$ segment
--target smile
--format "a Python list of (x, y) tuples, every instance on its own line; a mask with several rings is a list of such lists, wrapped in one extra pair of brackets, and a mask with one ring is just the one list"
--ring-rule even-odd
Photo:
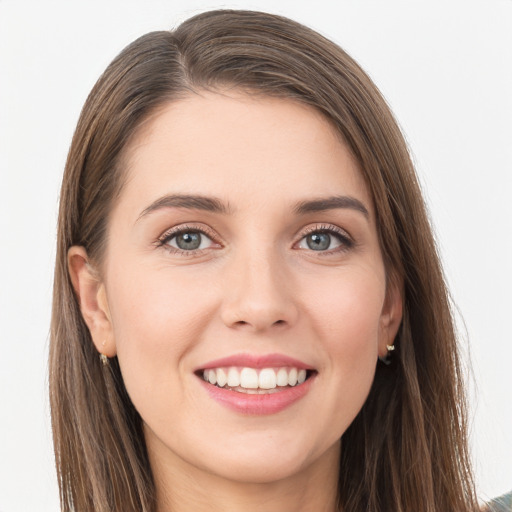
[(233, 391), (250, 394), (261, 394), (278, 392), (302, 384), (308, 376), (307, 370), (293, 367), (267, 368), (258, 369), (247, 367), (222, 367), (203, 370), (203, 379), (213, 385)]
[(305, 363), (281, 354), (258, 355), (242, 354), (232, 356), (207, 363), (202, 368), (198, 368), (195, 372), (208, 396), (221, 405), (241, 414), (264, 415), (277, 413), (289, 407), (306, 396), (314, 385), (318, 372)]

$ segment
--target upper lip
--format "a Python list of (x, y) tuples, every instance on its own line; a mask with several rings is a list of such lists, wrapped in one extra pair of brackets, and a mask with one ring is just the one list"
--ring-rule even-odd
[(246, 367), (258, 369), (277, 367), (294, 367), (300, 369), (313, 369), (311, 366), (299, 360), (283, 354), (273, 353), (275, 354), (253, 355), (254, 354), (241, 353), (207, 362), (203, 365), (197, 368), (196, 371), (201, 370), (224, 367)]

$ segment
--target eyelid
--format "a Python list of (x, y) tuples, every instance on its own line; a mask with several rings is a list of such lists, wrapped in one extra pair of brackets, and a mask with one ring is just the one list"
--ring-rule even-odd
[[(157, 239), (155, 243), (158, 247), (164, 247), (172, 253), (177, 253), (189, 256), (199, 255), (208, 249), (183, 250), (170, 246), (167, 242), (181, 233), (192, 232), (198, 232), (210, 239), (215, 246), (220, 247), (222, 244), (217, 233), (207, 225), (191, 223), (187, 223), (174, 226), (163, 232)], [(334, 224), (318, 223), (302, 228), (296, 236), (296, 242), (293, 243), (294, 249), (304, 238), (313, 233), (327, 233), (336, 236), (342, 245), (333, 249), (317, 252), (318, 255), (327, 255), (348, 250), (354, 247), (356, 243), (352, 236), (344, 229)]]
[(309, 226), (299, 232), (297, 241), (293, 244), (296, 246), (305, 238), (312, 233), (327, 233), (335, 236), (342, 242), (342, 246), (333, 250), (319, 251), (316, 253), (319, 255), (324, 254), (324, 255), (345, 251), (354, 247), (356, 243), (352, 236), (344, 229), (336, 225), (332, 224), (319, 223), (319, 224)]
[(323, 222), (325, 223), (320, 223), (309, 225), (301, 230), (298, 236), (303, 237), (314, 232), (330, 232), (338, 234), (352, 240), (351, 235), (344, 229), (334, 224), (327, 223)]
[(185, 223), (187, 224), (180, 224), (168, 229), (156, 239), (156, 245), (160, 247), (166, 246), (171, 252), (178, 252), (187, 253), (191, 255), (198, 252), (204, 251), (206, 249), (201, 249), (186, 251), (174, 248), (168, 245), (169, 240), (182, 233), (191, 232), (198, 232), (210, 239), (215, 245), (220, 246), (219, 236), (209, 227), (203, 224)]

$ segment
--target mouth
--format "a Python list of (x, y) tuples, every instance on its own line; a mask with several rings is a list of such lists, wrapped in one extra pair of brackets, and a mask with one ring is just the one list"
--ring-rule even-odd
[(302, 385), (317, 373), (315, 370), (288, 366), (259, 368), (232, 366), (224, 366), (197, 370), (196, 375), (213, 386), (238, 393), (262, 395), (282, 392)]
[(211, 361), (193, 371), (209, 397), (221, 405), (239, 414), (246, 415), (264, 415), (275, 414), (292, 407), (296, 403), (301, 402), (313, 389), (318, 371), (301, 361), (283, 354), (254, 354), (242, 353)]

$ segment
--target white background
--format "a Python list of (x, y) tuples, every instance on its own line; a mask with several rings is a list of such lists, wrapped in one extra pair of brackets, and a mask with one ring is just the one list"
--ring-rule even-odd
[(512, 489), (512, 332), (512, 0), (448, 0), (410, 1), (387, 0), (243, 1), (227, 4), (205, 1), (94, 1), (64, 2), (0, 0), (0, 512), (58, 511), (58, 495), (54, 471), (47, 394), (47, 356), (58, 189), (69, 143), (82, 105), (92, 85), (111, 59), (128, 43), (149, 30), (168, 29), (196, 12), (217, 7), (253, 8), (283, 14), (311, 26), (340, 44), (367, 70), (388, 99), (410, 143), (432, 215), (453, 296), (465, 324), (459, 319), (461, 331), (471, 354), (474, 378), (471, 382), (472, 440), (479, 494), (482, 500)]

